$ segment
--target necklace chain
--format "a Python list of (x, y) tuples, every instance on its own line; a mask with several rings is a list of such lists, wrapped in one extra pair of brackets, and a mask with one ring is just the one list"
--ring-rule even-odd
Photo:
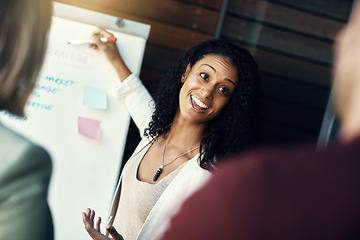
[(167, 145), (169, 138), (168, 138), (164, 145), (162, 156), (162, 162), (161, 166), (157, 170), (154, 176), (153, 180), (156, 182), (162, 172), (163, 168), (167, 165), (173, 162), (179, 158), (195, 150), (200, 147), (200, 145), (186, 152), (181, 154), (172, 160), (166, 163), (164, 163), (164, 158)]
[(166, 151), (167, 141), (164, 146), (162, 157), (162, 165), (159, 167), (162, 168), (178, 159), (179, 158), (191, 152), (200, 147), (201, 146), (198, 146), (186, 152), (181, 154), (172, 160), (168, 162), (165, 165), (164, 163), (165, 149)]

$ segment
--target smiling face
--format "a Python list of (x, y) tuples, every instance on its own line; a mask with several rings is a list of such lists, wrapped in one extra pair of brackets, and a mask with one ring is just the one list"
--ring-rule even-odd
[(204, 57), (193, 65), (193, 67), (188, 66), (183, 78), (184, 82), (179, 95), (179, 109), (180, 117), (187, 121), (194, 123), (206, 123), (218, 115), (229, 101), (238, 84), (238, 79), (237, 68), (232, 64), (228, 58), (220, 55), (210, 54)]

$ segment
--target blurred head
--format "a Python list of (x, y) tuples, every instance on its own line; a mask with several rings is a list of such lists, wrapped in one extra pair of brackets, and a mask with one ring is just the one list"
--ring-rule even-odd
[(0, 3), (0, 109), (9, 111), (10, 113), (23, 116), (24, 106), (34, 86), (37, 75), (41, 67), (47, 45), (47, 36), (51, 21), (52, 9), (52, 1), (48, 0), (1, 0)]
[[(340, 30), (335, 40), (334, 51), (335, 58), (333, 72), (333, 92), (334, 96), (333, 101), (334, 110), (338, 117), (343, 121), (343, 118), (346, 114), (347, 108), (349, 105), (349, 101), (351, 101), (351, 97), (356, 89), (356, 80), (360, 78), (360, 72), (357, 73), (356, 68), (358, 68), (356, 58), (359, 58), (352, 51), (356, 50), (348, 44), (349, 38), (351, 32), (346, 32), (347, 28), (345, 27)], [(358, 76), (356, 76), (356, 72)]]
[(354, 5), (349, 23), (339, 32), (335, 40), (333, 76), (334, 77), (333, 90), (333, 105), (335, 113), (340, 121), (341, 127), (339, 134), (340, 139), (346, 141), (350, 140), (359, 135), (360, 131), (360, 115), (359, 111), (360, 105), (360, 61), (359, 57), (360, 53), (360, 4), (359, 2)]

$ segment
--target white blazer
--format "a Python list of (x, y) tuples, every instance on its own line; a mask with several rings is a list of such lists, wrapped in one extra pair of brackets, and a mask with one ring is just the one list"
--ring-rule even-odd
[[(184, 199), (185, 199), (205, 183), (211, 174), (208, 171), (201, 168), (198, 163), (199, 154), (198, 154), (189, 160), (172, 181), (160, 197), (149, 214), (137, 238), (147, 240), (160, 238), (169, 225), (171, 217), (179, 210)], [(141, 134), (142, 139), (138, 145), (131, 158), (147, 145), (150, 144), (150, 140), (142, 136), (143, 130), (148, 127), (153, 111), (151, 96), (141, 82), (139, 78), (132, 74), (122, 83), (117, 86), (116, 89), (120, 97), (125, 104), (130, 114), (138, 128)], [(121, 190), (122, 176), (121, 176), (118, 183), (111, 206), (109, 217), (112, 217), (110, 224), (113, 224), (121, 195)]]

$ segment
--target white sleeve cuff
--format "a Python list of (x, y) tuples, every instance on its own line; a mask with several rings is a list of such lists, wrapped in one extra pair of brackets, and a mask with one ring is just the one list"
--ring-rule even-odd
[(117, 95), (121, 98), (125, 97), (127, 95), (133, 91), (137, 88), (142, 84), (141, 81), (138, 76), (137, 76), (133, 73), (130, 75), (122, 82), (117, 83), (114, 87), (115, 92), (117, 92)]

